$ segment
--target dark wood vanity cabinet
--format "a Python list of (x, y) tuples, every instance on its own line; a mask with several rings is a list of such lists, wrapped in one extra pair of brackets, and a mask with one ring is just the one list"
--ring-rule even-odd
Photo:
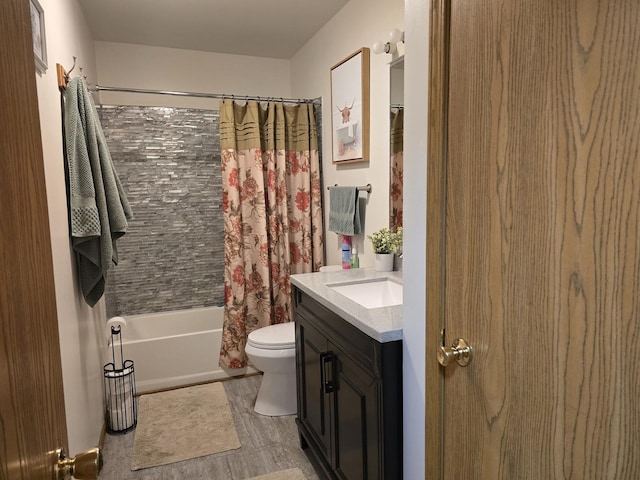
[(381, 343), (371, 338), (300, 290), (294, 287), (296, 334), (296, 367), (298, 404), (297, 423), (303, 449), (309, 447), (330, 479), (352, 480), (402, 479), (402, 352), (401, 341)]

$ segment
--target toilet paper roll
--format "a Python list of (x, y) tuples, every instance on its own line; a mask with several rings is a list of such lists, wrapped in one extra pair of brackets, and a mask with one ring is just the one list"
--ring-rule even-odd
[(118, 324), (121, 328), (125, 329), (127, 325), (127, 321), (124, 317), (116, 316), (117, 317), (113, 317), (107, 321), (107, 326), (110, 333), (111, 331), (111, 326), (118, 326)]
[(111, 337), (112, 333), (112, 327), (118, 330), (119, 326), (121, 335), (127, 327), (127, 320), (123, 317), (117, 316), (113, 317), (106, 322), (106, 333), (108, 341)]
[(110, 425), (111, 429), (115, 431), (121, 431), (132, 427), (135, 421), (135, 412), (133, 408), (133, 400), (129, 400), (124, 404), (119, 406), (119, 408), (109, 408), (108, 410)]

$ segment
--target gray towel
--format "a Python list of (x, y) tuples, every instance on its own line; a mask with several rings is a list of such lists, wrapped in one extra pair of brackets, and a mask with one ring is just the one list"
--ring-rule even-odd
[(358, 191), (356, 187), (343, 187), (335, 186), (330, 188), (329, 223), (329, 230), (338, 233), (345, 235), (353, 235), (361, 233), (360, 217), (358, 201)]
[(127, 220), (133, 218), (126, 196), (115, 171), (93, 100), (81, 77), (76, 77), (69, 82), (65, 93), (64, 114), (65, 140), (70, 198), (69, 203), (70, 226), (73, 248), (77, 255), (78, 274), (84, 299), (92, 308), (103, 295), (106, 275), (112, 263), (117, 264), (116, 239), (125, 234), (128, 226)]

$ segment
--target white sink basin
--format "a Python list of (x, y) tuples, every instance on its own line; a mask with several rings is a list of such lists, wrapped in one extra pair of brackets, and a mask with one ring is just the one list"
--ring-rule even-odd
[(367, 281), (362, 281), (343, 283), (328, 284), (327, 286), (331, 288), (338, 293), (367, 308), (377, 308), (393, 306), (402, 304), (403, 289), (402, 285), (387, 278), (380, 278)]

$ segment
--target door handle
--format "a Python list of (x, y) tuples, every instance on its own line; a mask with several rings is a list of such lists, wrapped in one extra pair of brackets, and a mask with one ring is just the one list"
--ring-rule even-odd
[(64, 448), (60, 448), (55, 451), (55, 456), (57, 463), (55, 470), (56, 471), (55, 480), (67, 480), (73, 477), (78, 480), (83, 479), (92, 480), (97, 478), (103, 464), (102, 451), (98, 448), (94, 448), (81, 453), (72, 458), (67, 458)]
[(446, 367), (454, 360), (461, 366), (465, 367), (469, 364), (472, 358), (472, 348), (465, 339), (459, 338), (454, 341), (451, 347), (448, 347), (443, 344), (439, 348), (437, 352), (437, 358), (440, 365)]
[[(329, 352), (325, 352), (320, 355), (321, 369), (321, 377), (322, 389), (325, 394), (335, 391), (335, 383), (333, 379), (333, 363), (334, 355)], [(330, 376), (327, 375), (327, 366), (329, 366), (329, 370)]]

